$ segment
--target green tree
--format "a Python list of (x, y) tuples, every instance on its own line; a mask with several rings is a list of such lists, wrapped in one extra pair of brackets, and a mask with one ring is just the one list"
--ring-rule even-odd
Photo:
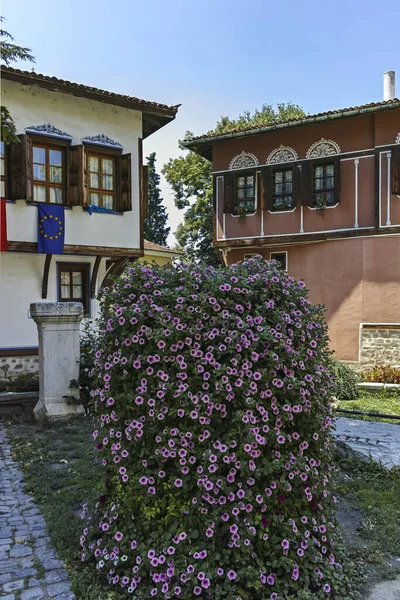
[[(0, 28), (0, 55), (2, 64), (8, 66), (12, 63), (20, 60), (25, 61), (35, 62), (35, 61), (30, 48), (22, 47), (12, 43), (15, 39), (6, 31)], [(15, 142), (19, 142), (19, 138), (16, 135), (16, 130), (14, 122), (6, 106), (1, 105), (1, 138), (6, 145)], [(0, 17), (0, 22), (4, 21), (4, 17)]]
[(144, 222), (144, 239), (154, 242), (161, 245), (165, 245), (171, 228), (167, 226), (168, 218), (168, 214), (163, 202), (160, 190), (160, 177), (156, 170), (155, 164), (156, 160), (156, 153), (154, 152), (147, 157), (148, 175), (148, 216)]
[[(182, 223), (178, 227), (175, 233), (178, 242), (185, 250), (189, 257), (206, 262), (215, 266), (222, 261), (219, 252), (212, 247), (213, 224), (212, 191), (212, 166), (211, 162), (191, 151), (187, 151), (180, 142), (179, 148), (184, 151), (185, 155), (168, 161), (164, 166), (162, 171), (173, 192), (176, 207), (181, 210), (186, 209)], [(305, 116), (303, 109), (297, 105), (290, 103), (277, 105), (276, 110), (272, 105), (264, 104), (261, 109), (254, 112), (246, 111), (235, 119), (231, 119), (226, 116), (222, 117), (213, 130), (209, 131), (207, 135), (228, 133), (236, 129), (256, 127), (262, 127), (276, 122)], [(188, 141), (194, 137), (188, 130), (183, 141)]]

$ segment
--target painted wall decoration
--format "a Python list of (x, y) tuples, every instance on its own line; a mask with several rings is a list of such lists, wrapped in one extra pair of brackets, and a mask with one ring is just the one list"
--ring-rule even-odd
[(341, 150), (338, 144), (331, 140), (325, 140), (323, 137), (321, 140), (312, 144), (307, 152), (306, 157), (310, 159), (315, 158), (319, 158), (339, 154)]
[(33, 125), (25, 128), (25, 133), (32, 133), (52, 137), (61, 138), (65, 139), (72, 140), (72, 136), (69, 134), (57, 128), (49, 123), (45, 124), (39, 125)]
[(293, 148), (286, 146), (281, 145), (279, 148), (275, 149), (271, 152), (266, 160), (267, 164), (274, 164), (288, 162), (297, 160), (298, 156), (296, 152)]
[(257, 166), (259, 162), (256, 156), (249, 152), (242, 151), (241, 154), (236, 155), (231, 161), (229, 167), (231, 170)]

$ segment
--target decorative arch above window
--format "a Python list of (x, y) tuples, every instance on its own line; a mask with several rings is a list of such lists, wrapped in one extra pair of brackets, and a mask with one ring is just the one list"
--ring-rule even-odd
[(104, 134), (99, 134), (94, 136), (87, 136), (82, 139), (82, 143), (86, 144), (90, 144), (100, 146), (122, 150), (123, 146), (119, 142), (115, 141), (109, 137)]
[(24, 131), (28, 134), (34, 134), (61, 139), (65, 140), (70, 141), (72, 140), (72, 136), (65, 132), (48, 123), (46, 124), (26, 127)]
[(306, 158), (311, 159), (324, 157), (339, 154), (341, 150), (338, 144), (331, 140), (326, 140), (322, 137), (321, 140), (311, 145), (306, 155)]
[(400, 144), (400, 132), (399, 132), (396, 139), (396, 143), (399, 144)]
[(298, 159), (298, 155), (294, 149), (290, 147), (281, 145), (279, 148), (273, 150), (269, 155), (267, 159), (267, 164), (274, 164), (295, 161)]
[(234, 157), (231, 161), (229, 168), (231, 170), (258, 166), (259, 162), (257, 158), (254, 154), (247, 152), (243, 151)]

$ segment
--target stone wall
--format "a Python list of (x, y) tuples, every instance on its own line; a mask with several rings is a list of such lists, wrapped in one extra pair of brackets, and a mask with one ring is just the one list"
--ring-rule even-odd
[(21, 374), (38, 374), (39, 370), (39, 356), (13, 356), (11, 357), (0, 357), (0, 381), (8, 381), (14, 379)]
[(400, 325), (393, 325), (389, 326), (381, 325), (366, 325), (362, 327), (361, 336), (361, 362), (372, 365), (381, 364), (387, 364), (400, 366)]

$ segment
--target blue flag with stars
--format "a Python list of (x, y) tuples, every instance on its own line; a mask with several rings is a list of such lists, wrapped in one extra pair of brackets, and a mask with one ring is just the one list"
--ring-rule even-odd
[(38, 204), (38, 253), (55, 254), (63, 254), (64, 242), (64, 233), (65, 229), (64, 220), (64, 205), (42, 204)]

